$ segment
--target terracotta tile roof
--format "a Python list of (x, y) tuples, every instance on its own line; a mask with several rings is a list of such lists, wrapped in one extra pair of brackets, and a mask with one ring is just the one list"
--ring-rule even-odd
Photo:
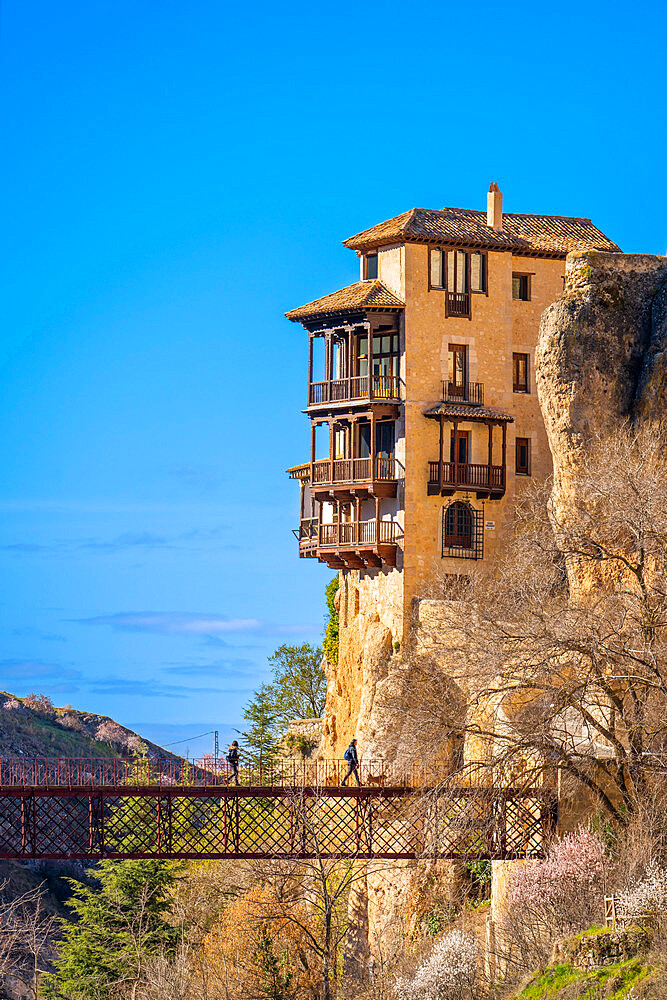
[(441, 414), (451, 418), (457, 418), (470, 421), (479, 421), (492, 420), (509, 423), (514, 421), (514, 417), (510, 414), (503, 411), (487, 407), (440, 402), (424, 411), (425, 417), (438, 418)]
[(404, 308), (404, 303), (388, 290), (382, 282), (376, 279), (360, 281), (290, 311), (285, 314), (289, 320), (297, 322), (337, 313), (358, 312), (367, 309), (393, 309)]
[(619, 247), (611, 241), (587, 219), (543, 215), (503, 214), (503, 230), (498, 232), (488, 227), (486, 211), (446, 208), (439, 210), (414, 208), (409, 211), (355, 235), (344, 241), (344, 245), (353, 249), (362, 250), (386, 244), (408, 242), (431, 242), (481, 247), (531, 255), (565, 256), (570, 251), (592, 249), (608, 251), (620, 251)]

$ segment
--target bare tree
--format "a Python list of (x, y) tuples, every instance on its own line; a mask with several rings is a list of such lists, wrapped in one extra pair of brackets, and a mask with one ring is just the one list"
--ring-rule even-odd
[(457, 720), (467, 759), (481, 763), (497, 781), (534, 781), (547, 764), (560, 773), (563, 788), (586, 789), (614, 820), (626, 822), (649, 787), (661, 783), (667, 771), (667, 595), (667, 473), (664, 432), (652, 427), (637, 432), (626, 426), (610, 438), (591, 443), (582, 453), (569, 493), (561, 483), (554, 503), (550, 483), (526, 492), (517, 507), (513, 539), (499, 559), (472, 572), (463, 587), (443, 578), (433, 589), (441, 604), (437, 624), (421, 635), (422, 648), (430, 649), (434, 672), (447, 672), (464, 696), (464, 709)]
[(39, 994), (39, 983), (42, 975), (47, 969), (47, 963), (57, 925), (57, 917), (45, 911), (43, 887), (39, 886), (13, 899), (4, 900), (8, 885), (6, 881), (0, 887), (0, 896), (4, 899), (0, 906), (0, 976), (19, 982), (29, 996), (37, 998)]
[[(257, 918), (286, 922), (297, 930), (311, 955), (315, 957), (320, 971), (320, 1000), (332, 1000), (341, 962), (343, 942), (348, 931), (348, 900), (351, 889), (366, 880), (368, 875), (384, 871), (392, 866), (392, 862), (367, 856), (368, 846), (363, 830), (359, 833), (355, 818), (356, 808), (354, 799), (336, 800), (336, 807), (340, 812), (337, 822), (331, 826), (332, 798), (316, 790), (309, 790), (305, 793), (295, 790), (289, 802), (294, 829), (299, 830), (304, 857), (294, 860), (277, 857), (254, 865), (254, 878), (273, 889), (257, 910)], [(304, 953), (300, 961), (307, 962), (308, 958)]]

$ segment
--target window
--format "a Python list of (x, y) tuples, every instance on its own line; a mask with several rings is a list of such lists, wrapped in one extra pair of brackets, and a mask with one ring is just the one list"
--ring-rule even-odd
[(430, 286), (433, 288), (445, 288), (445, 282), (444, 251), (437, 249), (430, 250)]
[(448, 351), (448, 397), (453, 396), (459, 396), (465, 399), (467, 370), (467, 350), (466, 345), (450, 344)]
[(531, 473), (531, 443), (530, 439), (521, 437), (516, 437), (516, 456), (515, 469), (516, 475), (522, 475), (529, 476)]
[(430, 268), (429, 283), (431, 288), (438, 289), (447, 289), (451, 292), (465, 293), (469, 291), (486, 293), (487, 273), (487, 254), (480, 252), (452, 251), (446, 252), (440, 249), (430, 249)]
[(464, 293), (468, 293), (468, 277), (467, 260), (468, 254), (463, 251), (448, 251), (447, 256), (447, 287), (449, 292)]
[(442, 538), (442, 557), (448, 557), (478, 559), (483, 558), (483, 511), (474, 509), (468, 502), (460, 501), (455, 501), (443, 509)]
[(512, 299), (528, 301), (531, 299), (530, 275), (513, 273), (512, 278)]
[(450, 443), (450, 462), (467, 465), (469, 453), (469, 432), (457, 430), (455, 436), (454, 431), (451, 432)]
[(472, 293), (485, 293), (487, 290), (486, 277), (486, 271), (487, 259), (486, 254), (479, 252), (470, 253), (470, 285)]
[(378, 254), (369, 254), (365, 256), (365, 277), (368, 279), (377, 279), (378, 275)]
[[(395, 442), (395, 426), (393, 421), (381, 421), (376, 424), (375, 433), (375, 445), (376, 455), (382, 458), (393, 458)], [(369, 421), (359, 422), (359, 458), (370, 458), (371, 425)]]
[(513, 391), (516, 393), (529, 393), (529, 354), (523, 353), (513, 353)]
[(398, 375), (398, 333), (392, 333), (386, 334), (382, 333), (373, 335), (373, 375)]

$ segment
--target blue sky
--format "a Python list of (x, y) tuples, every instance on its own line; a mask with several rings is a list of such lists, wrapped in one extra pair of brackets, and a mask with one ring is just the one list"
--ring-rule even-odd
[(23, 695), (34, 689), (79, 708), (107, 713), (165, 740), (238, 723), (243, 703), (266, 674), (266, 658), (280, 642), (320, 641), (328, 569), (297, 558), (293, 536), (299, 492), (283, 470), (307, 457), (305, 334), (282, 317), (285, 310), (356, 279), (357, 258), (340, 244), (350, 234), (414, 206), (483, 207), (490, 180), (500, 183), (507, 210), (588, 216), (626, 251), (666, 252), (664, 72), (665, 7), (657, 3), (585, 5), (373, 3), (246, 5), (212, 2), (41, 2), (6, 0), (2, 7), (3, 192), (0, 489), (0, 687)]

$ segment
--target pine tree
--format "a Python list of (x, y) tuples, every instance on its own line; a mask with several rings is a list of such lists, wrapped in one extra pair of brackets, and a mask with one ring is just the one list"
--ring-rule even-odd
[(257, 766), (260, 760), (268, 766), (275, 758), (279, 736), (279, 711), (275, 703), (275, 694), (270, 685), (263, 684), (243, 711), (243, 719), (250, 724), (248, 730), (242, 733), (244, 746), (249, 756), (249, 761), (253, 766)]
[(67, 905), (75, 917), (75, 921), (63, 921), (63, 939), (54, 973), (44, 977), (41, 987), (41, 996), (59, 1000), (106, 1000), (115, 984), (129, 984), (140, 981), (143, 964), (147, 956), (174, 946), (178, 931), (165, 920), (170, 903), (170, 891), (177, 877), (178, 865), (157, 860), (115, 861), (102, 861), (94, 874), (99, 884), (92, 886), (70, 880), (74, 893)]

